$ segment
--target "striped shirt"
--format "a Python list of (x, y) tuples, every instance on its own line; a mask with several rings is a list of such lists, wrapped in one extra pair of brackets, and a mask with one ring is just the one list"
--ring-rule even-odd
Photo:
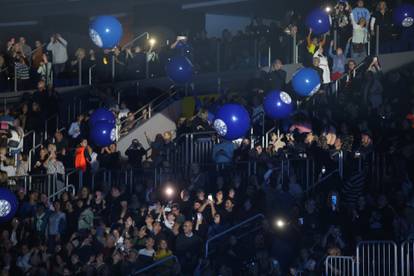
[(26, 64), (17, 62), (15, 64), (16, 73), (16, 77), (17, 79), (26, 80), (30, 78), (29, 68)]

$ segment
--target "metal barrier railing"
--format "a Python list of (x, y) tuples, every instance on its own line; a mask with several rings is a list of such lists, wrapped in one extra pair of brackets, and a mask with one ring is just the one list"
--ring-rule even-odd
[[(154, 263), (136, 271), (129, 275), (139, 275), (150, 270), (155, 269), (153, 268), (158, 268), (164, 265), (168, 265), (167, 262), (171, 262), (172, 261), (176, 263), (177, 265), (178, 261), (178, 258), (174, 255), (172, 255), (155, 262)], [(154, 274), (150, 274), (153, 275), (157, 275), (155, 272)], [(176, 272), (178, 272), (177, 270)], [(168, 275), (170, 275), (169, 273)]]
[(325, 261), (325, 276), (354, 276), (355, 274), (355, 262), (353, 257), (349, 256), (328, 256)]
[(204, 258), (208, 258), (209, 256), (210, 250), (210, 246), (211, 242), (212, 242), (237, 229), (239, 229), (247, 224), (248, 224), (253, 221), (260, 219), (260, 220), (264, 220), (264, 215), (262, 214), (258, 214), (245, 220), (216, 235), (206, 241), (205, 245)]
[(378, 276), (385, 276), (398, 275), (398, 257), (397, 246), (395, 242), (391, 241), (363, 241), (357, 244), (357, 251), (356, 266), (357, 276), (373, 275)]
[(27, 191), (35, 190), (41, 193), (45, 193), (48, 196), (55, 193), (58, 189), (57, 184), (57, 174), (40, 174), (38, 175), (33, 175), (17, 176), (9, 177), (9, 186), (22, 187)]
[(150, 118), (157, 112), (161, 109), (166, 102), (171, 100), (176, 94), (176, 92), (167, 92), (160, 95), (133, 113), (134, 118), (135, 118), (133, 122), (128, 122), (128, 117), (122, 119), (119, 123), (120, 128), (118, 140), (122, 136), (126, 135), (139, 124), (139, 122), (146, 120)]
[(401, 244), (401, 250), (400, 248), (401, 256), (400, 254), (401, 260), (401, 276), (409, 276), (414, 275), (414, 238), (410, 239), (409, 239)]
[(83, 177), (84, 173), (80, 170), (75, 169), (66, 173), (64, 182), (66, 187), (70, 185), (73, 185), (75, 188), (80, 189), (83, 187)]
[(48, 196), (49, 199), (53, 201), (60, 195), (64, 192), (68, 191), (68, 193), (71, 189), (72, 193), (72, 196), (75, 196), (76, 192), (76, 190), (74, 186), (73, 185), (69, 185), (67, 186), (66, 186), (60, 189), (54, 193)]

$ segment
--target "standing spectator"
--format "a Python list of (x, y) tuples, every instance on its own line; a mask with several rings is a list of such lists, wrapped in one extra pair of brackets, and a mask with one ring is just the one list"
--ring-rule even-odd
[[(362, 0), (358, 0), (357, 3), (357, 7), (353, 8), (351, 14), (355, 22), (359, 22), (361, 18), (364, 18), (366, 23), (370, 21), (370, 17), (371, 15), (368, 9), (364, 7), (364, 1)], [(349, 5), (348, 3), (347, 1), (347, 5)]]
[(57, 76), (64, 71), (67, 60), (68, 60), (67, 47), (68, 44), (66, 40), (62, 38), (63, 37), (59, 34), (55, 34), (50, 38), (50, 42), (47, 46), (47, 50), (52, 52), (53, 62), (53, 67), (54, 75)]
[[(357, 17), (357, 15), (354, 15), (354, 11), (353, 10), (350, 16), (353, 28), (352, 41), (352, 57), (353, 59), (360, 58), (365, 58), (367, 53), (368, 36), (368, 32), (367, 23), (368, 22), (365, 16), (361, 16)], [(358, 3), (363, 2), (362, 0), (359, 0)]]
[(43, 81), (45, 81), (46, 86), (47, 85), (52, 84), (52, 64), (50, 63), (46, 54), (43, 54), (42, 56), (42, 60), (41, 60), (37, 69), (37, 72), (40, 76)]
[(176, 239), (175, 243), (177, 256), (183, 266), (182, 269), (184, 273), (192, 273), (198, 262), (198, 258), (201, 252), (201, 239), (197, 235), (193, 233), (193, 223), (190, 221), (185, 221), (183, 227), (183, 233), (179, 234)]
[(36, 69), (37, 68), (39, 67), (41, 62), (42, 62), (43, 58), (43, 46), (41, 42), (37, 40), (36, 42), (35, 40), (35, 49), (34, 49), (31, 57), (32, 59), (32, 67)]
[(385, 1), (380, 1), (377, 6), (375, 11), (371, 19), (370, 25), (371, 35), (375, 36), (377, 33), (376, 31), (378, 27), (379, 33), (378, 31), (380, 45), (382, 54), (385, 50), (385, 53), (389, 51), (388, 45), (392, 39), (392, 14), (389, 10)]
[(88, 142), (86, 139), (82, 139), (79, 145), (76, 149), (75, 154), (75, 167), (76, 169), (80, 169), (81, 171), (86, 172), (88, 165), (91, 161), (91, 158), (88, 149)]
[(81, 136), (81, 124), (82, 124), (84, 120), (84, 116), (85, 115), (81, 114), (77, 116), (77, 120), (71, 123), (68, 133), (75, 142), (78, 138), (82, 137)]
[(30, 86), (30, 69), (28, 65), (28, 63), (24, 55), (20, 54), (17, 54), (16, 59), (15, 66), (16, 74), (15, 78), (17, 79), (17, 89), (20, 90), (28, 90)]
[(286, 78), (287, 74), (285, 70), (282, 69), (283, 67), (282, 61), (279, 59), (277, 59), (272, 63), (270, 72), (268, 74), (268, 78), (270, 89), (275, 90), (281, 90), (285, 88), (286, 82)]
[(126, 151), (125, 154), (128, 158), (129, 164), (134, 168), (141, 168), (143, 159), (143, 155), (144, 156), (146, 152), (144, 148), (142, 146), (137, 139), (134, 139), (131, 144)]
[(334, 81), (340, 78), (345, 71), (346, 57), (348, 53), (350, 44), (350, 39), (347, 44), (344, 53), (341, 47), (336, 48), (336, 52), (334, 55), (333, 50), (334, 43), (332, 40), (331, 42), (329, 50), (329, 55), (331, 58), (333, 62), (331, 79)]
[(47, 225), (48, 243), (48, 247), (49, 251), (53, 252), (55, 249), (55, 245), (59, 243), (62, 236), (65, 232), (66, 228), (66, 215), (61, 210), (61, 206), (59, 201), (55, 201), (53, 205), (54, 209), (54, 210), (49, 217), (48, 226)]
[(315, 52), (314, 57), (318, 57), (319, 59), (319, 66), (323, 71), (322, 78), (325, 89), (327, 88), (326, 86), (331, 82), (329, 65), (328, 60), (328, 59), (324, 54), (324, 50), (322, 46), (319, 46), (318, 50)]
[(61, 190), (64, 186), (64, 182), (63, 181), (65, 174), (65, 169), (61, 161), (57, 160), (56, 157), (56, 153), (55, 151), (51, 151), (48, 158), (44, 164), (45, 168), (46, 168), (47, 174), (57, 175), (56, 188), (57, 191)]
[(332, 15), (332, 24), (334, 29), (337, 30), (337, 47), (344, 47), (347, 38), (350, 34), (349, 29), (350, 24), (349, 19), (349, 11), (345, 2), (343, 2), (339, 1), (337, 5), (335, 6), (334, 11)]
[(20, 37), (19, 40), (19, 44), (22, 52), (25, 57), (29, 60), (31, 60), (32, 50), (30, 46), (26, 44), (26, 39), (24, 37)]

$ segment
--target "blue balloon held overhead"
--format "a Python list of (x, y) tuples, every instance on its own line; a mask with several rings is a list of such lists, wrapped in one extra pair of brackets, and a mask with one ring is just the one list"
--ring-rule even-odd
[(217, 111), (214, 122), (214, 127), (218, 134), (222, 137), (227, 140), (234, 140), (243, 137), (250, 128), (250, 119), (249, 114), (245, 108), (241, 105), (237, 104), (225, 104)]
[(292, 85), (295, 92), (300, 96), (305, 96), (303, 97), (311, 96), (318, 91), (321, 83), (320, 82), (320, 77), (316, 70), (309, 68), (302, 68), (293, 75), (292, 81)]
[(393, 14), (394, 23), (399, 26), (401, 26), (407, 28), (413, 26), (414, 22), (414, 5), (410, 4), (403, 4), (394, 9)]
[(107, 122), (113, 125), (115, 125), (116, 121), (114, 114), (110, 111), (104, 108), (98, 108), (98, 109), (94, 111), (90, 117), (89, 121), (89, 125), (92, 127), (98, 122), (105, 121), (103, 122)]
[(8, 189), (4, 188), (0, 188), (0, 224), (3, 223), (10, 221), (13, 218), (17, 211), (18, 207), (18, 201), (14, 193), (13, 193)]
[(104, 147), (114, 143), (116, 140), (116, 132), (115, 125), (104, 121), (99, 121), (101, 122), (98, 122), (91, 128), (90, 133), (90, 138), (95, 145), (99, 147)]
[(264, 100), (264, 110), (267, 116), (273, 119), (281, 119), (289, 117), (292, 112), (294, 108), (292, 100), (289, 94), (285, 92), (276, 90), (267, 94)]
[(103, 48), (110, 49), (108, 48), (113, 48), (118, 45), (122, 37), (123, 31), (121, 23), (113, 16), (99, 16), (93, 20), (90, 25), (89, 29), (89, 33), (90, 37), (96, 46)]
[(328, 14), (324, 11), (319, 9), (315, 9), (309, 13), (306, 19), (306, 27), (311, 28), (313, 33), (317, 35), (322, 34), (329, 32), (330, 28), (330, 22)]
[(167, 76), (173, 81), (178, 84), (184, 84), (192, 81), (193, 75), (193, 66), (190, 60), (187, 58), (183, 56), (177, 56), (172, 58), (167, 62), (166, 69)]

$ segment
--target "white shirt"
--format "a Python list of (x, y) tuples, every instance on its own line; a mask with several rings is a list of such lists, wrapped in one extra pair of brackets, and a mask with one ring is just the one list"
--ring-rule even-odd
[(362, 27), (356, 22), (355, 22), (352, 12), (350, 16), (353, 28), (352, 42), (355, 43), (362, 43), (364, 44), (368, 42), (368, 31), (367, 27)]
[(50, 42), (47, 46), (47, 50), (52, 52), (53, 58), (53, 64), (59, 64), (66, 63), (68, 59), (67, 50), (67, 41), (66, 41), (62, 37), (58, 38), (56, 42)]
[(322, 54), (320, 54), (317, 50), (314, 55), (314, 57), (318, 57), (320, 61), (319, 66), (323, 71), (322, 79), (323, 77), (323, 83), (326, 84), (331, 82), (330, 75), (330, 71), (329, 67), (328, 58)]
[(147, 250), (149, 249), (144, 248), (142, 250), (141, 248), (138, 252), (139, 255), (141, 255), (149, 257), (153, 257), (155, 253), (155, 250), (153, 249)]
[(76, 121), (77, 122), (73, 122), (70, 127), (68, 133), (72, 138), (76, 138), (81, 134), (80, 127), (80, 123)]

